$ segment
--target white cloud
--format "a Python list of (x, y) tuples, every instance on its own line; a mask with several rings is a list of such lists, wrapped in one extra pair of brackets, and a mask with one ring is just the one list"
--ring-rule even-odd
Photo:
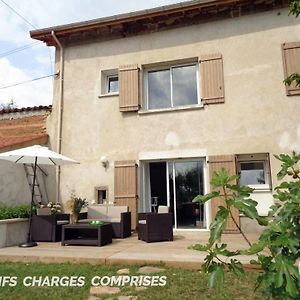
[(39, 105), (47, 105), (51, 104), (52, 100), (52, 78), (43, 79), (38, 81), (31, 82), (13, 87), (4, 89), (1, 89), (1, 87), (21, 82), (26, 81), (33, 79), (33, 77), (22, 70), (14, 66), (10, 63), (8, 59), (4, 58), (5, 59), (0, 59), (0, 80), (1, 84), (0, 89), (0, 103), (7, 103), (12, 99), (16, 102), (19, 107), (23, 107)]

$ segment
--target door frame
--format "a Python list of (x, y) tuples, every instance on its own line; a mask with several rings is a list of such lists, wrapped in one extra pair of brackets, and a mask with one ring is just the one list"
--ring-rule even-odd
[[(140, 160), (139, 163), (140, 168), (139, 193), (140, 194), (138, 207), (140, 212), (149, 212), (150, 204), (147, 208), (146, 197), (147, 199), (146, 191), (146, 185), (150, 185), (150, 180), (145, 177), (147, 177), (146, 172), (147, 172), (146, 167), (149, 163), (162, 162), (166, 162), (166, 179), (169, 183), (169, 166), (168, 162), (172, 162), (175, 164), (176, 162), (193, 161), (203, 161), (203, 166), (204, 194), (207, 194), (209, 190), (207, 157), (188, 157), (184, 158), (178, 158), (160, 159), (156, 159)], [(206, 224), (206, 228), (177, 228), (177, 215), (175, 212), (174, 217), (175, 223), (173, 229), (177, 231), (209, 231), (209, 227), (211, 222), (211, 209), (210, 200), (204, 204), (204, 219)], [(167, 184), (167, 203), (170, 208), (170, 197), (169, 184)], [(176, 193), (174, 193), (174, 206), (176, 209)], [(175, 179), (173, 182), (173, 188), (175, 192)], [(174, 164), (173, 166), (173, 172), (175, 171)], [(149, 191), (149, 186), (147, 188)]]

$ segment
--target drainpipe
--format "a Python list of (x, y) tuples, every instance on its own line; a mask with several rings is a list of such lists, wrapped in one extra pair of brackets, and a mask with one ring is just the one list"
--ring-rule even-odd
[[(63, 87), (64, 73), (64, 49), (62, 45), (56, 36), (54, 31), (52, 31), (51, 34), (53, 38), (58, 46), (60, 50), (60, 54), (59, 75), (59, 90), (58, 111), (58, 132), (56, 149), (58, 153), (61, 153), (62, 133), (62, 127), (63, 105), (63, 91), (64, 85)], [(59, 199), (60, 183), (61, 171), (60, 166), (57, 166), (56, 171), (56, 183), (57, 181), (56, 190), (56, 202), (60, 202)]]

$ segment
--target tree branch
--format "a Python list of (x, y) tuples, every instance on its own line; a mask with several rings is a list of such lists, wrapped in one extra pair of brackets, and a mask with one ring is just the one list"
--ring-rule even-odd
[(230, 208), (227, 203), (228, 198), (228, 194), (227, 194), (225, 186), (223, 186), (224, 197), (227, 209), (228, 209), (231, 217), (234, 223), (243, 237), (250, 247), (252, 246), (251, 242), (248, 239), (241, 228), (238, 224), (234, 218)]

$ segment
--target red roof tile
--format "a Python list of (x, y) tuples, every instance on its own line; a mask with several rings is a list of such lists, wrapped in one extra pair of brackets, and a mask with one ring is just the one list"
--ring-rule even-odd
[(25, 112), (34, 111), (43, 110), (47, 110), (51, 111), (53, 105), (45, 106), (40, 105), (40, 106), (29, 107), (17, 108), (12, 108), (4, 109), (0, 110), (0, 114), (12, 113), (19, 112)]

